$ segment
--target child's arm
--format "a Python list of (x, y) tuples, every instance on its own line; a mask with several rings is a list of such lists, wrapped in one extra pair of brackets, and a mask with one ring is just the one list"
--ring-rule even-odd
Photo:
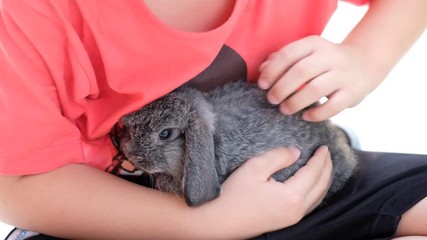
[(223, 185), (223, 192), (220, 197), (197, 208), (189, 208), (178, 197), (136, 185), (109, 174), (85, 165), (71, 164), (48, 173), (18, 177), (8, 176), (0, 176), (0, 220), (16, 226), (52, 235), (75, 239), (97, 238), (102, 239), (168, 239), (245, 238), (269, 231), (293, 225), (316, 206), (324, 196), (330, 180), (332, 166), (327, 148), (322, 147), (316, 153), (312, 160), (291, 179), (283, 184), (273, 181), (269, 177), (277, 170), (291, 164), (298, 154), (286, 149), (279, 149), (250, 160), (235, 172)]
[(272, 55), (260, 68), (261, 73), (259, 83), (261, 88), (270, 88), (268, 97), (271, 102), (276, 104), (281, 103), (281, 110), (286, 114), (291, 114), (300, 110), (326, 96), (329, 100), (324, 104), (306, 111), (303, 116), (306, 120), (315, 121), (321, 121), (329, 118), (346, 108), (357, 105), (363, 98), (376, 88), (425, 29), (427, 25), (427, 0), (396, 0), (392, 1), (384, 0), (372, 0), (371, 5), (366, 15), (341, 44), (334, 44), (317, 36), (308, 37), (287, 45)]

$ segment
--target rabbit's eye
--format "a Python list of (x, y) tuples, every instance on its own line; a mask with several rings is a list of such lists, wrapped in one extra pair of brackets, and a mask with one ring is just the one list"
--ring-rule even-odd
[(180, 130), (176, 128), (167, 128), (169, 129), (165, 129), (160, 132), (159, 135), (160, 140), (173, 140), (179, 136), (180, 134)]

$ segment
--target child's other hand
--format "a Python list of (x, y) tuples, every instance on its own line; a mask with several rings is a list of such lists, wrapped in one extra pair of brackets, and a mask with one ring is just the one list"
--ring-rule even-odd
[(376, 87), (380, 84), (384, 76), (377, 74), (379, 66), (370, 63), (369, 55), (359, 47), (349, 44), (334, 44), (318, 36), (310, 36), (294, 42), (273, 53), (260, 67), (259, 88), (268, 89), (268, 101), (273, 104), (280, 104), (281, 112), (289, 115), (299, 111), (325, 97), (329, 99), (324, 103), (303, 113), (303, 118), (308, 121), (323, 121), (335, 115), (346, 108), (355, 106)]
[[(214, 220), (215, 224), (224, 225), (221, 231), (221, 235), (229, 231), (235, 233), (241, 233), (243, 238), (253, 237), (262, 233), (288, 227), (295, 224), (320, 204), (329, 189), (332, 173), (332, 163), (328, 149), (323, 146), (318, 149), (314, 155), (305, 166), (298, 170), (296, 174), (283, 183), (277, 182), (270, 176), (277, 171), (289, 166), (295, 162), (299, 155), (299, 151), (293, 151), (288, 148), (279, 148), (257, 157), (250, 159), (229, 176), (223, 184), (221, 196), (201, 207), (209, 210), (210, 219)], [(217, 212), (219, 217), (215, 217)]]

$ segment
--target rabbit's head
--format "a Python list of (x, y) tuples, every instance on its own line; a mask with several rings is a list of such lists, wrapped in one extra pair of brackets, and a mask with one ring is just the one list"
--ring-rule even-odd
[[(126, 158), (138, 168), (159, 178), (155, 186), (161, 190), (179, 194), (183, 194), (188, 205), (192, 206), (201, 204), (218, 196), (220, 192), (220, 185), (215, 166), (215, 160), (213, 136), (215, 116), (212, 111), (212, 106), (207, 102), (202, 93), (189, 87), (181, 87), (135, 112), (124, 116), (120, 121), (121, 133), (119, 137), (119, 145)], [(164, 183), (165, 179), (169, 179), (168, 184)]]

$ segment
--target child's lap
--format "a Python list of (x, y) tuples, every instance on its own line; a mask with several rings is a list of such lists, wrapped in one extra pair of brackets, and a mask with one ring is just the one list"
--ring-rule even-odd
[(357, 172), (340, 193), (331, 198), (328, 203), (316, 210), (294, 226), (260, 236), (255, 239), (296, 239), (300, 240), (313, 239), (390, 239), (395, 233), (402, 214), (404, 213), (418, 202), (427, 196), (427, 155), (419, 155), (390, 153), (358, 152), (360, 163)]

